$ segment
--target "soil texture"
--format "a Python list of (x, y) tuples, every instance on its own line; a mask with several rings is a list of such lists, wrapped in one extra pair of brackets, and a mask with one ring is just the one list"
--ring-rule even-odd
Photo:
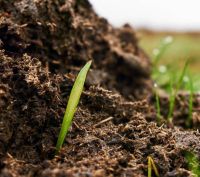
[[(151, 76), (151, 63), (148, 57), (138, 45), (136, 33), (128, 24), (119, 29), (114, 28), (104, 19), (97, 16), (88, 0), (0, 0), (0, 177), (50, 177), (77, 176), (90, 177), (112, 176), (143, 177), (147, 176), (147, 157), (151, 155), (161, 176), (170, 177), (184, 177), (191, 176), (185, 157), (185, 152), (192, 151), (200, 157), (200, 134), (198, 130), (200, 121), (199, 104), (199, 97), (195, 96), (195, 108), (193, 126), (190, 130), (185, 128), (184, 121), (188, 114), (188, 95), (177, 97), (176, 110), (174, 114), (174, 127), (165, 123), (158, 125), (156, 121), (156, 114)], [(59, 154), (55, 156), (55, 146), (69, 95), (77, 74), (86, 62), (91, 59), (93, 61), (74, 120), (63, 147)], [(163, 96), (161, 101), (163, 115), (167, 114), (168, 108), (168, 96)]]

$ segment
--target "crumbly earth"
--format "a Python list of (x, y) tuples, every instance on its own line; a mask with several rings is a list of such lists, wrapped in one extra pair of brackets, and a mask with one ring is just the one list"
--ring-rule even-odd
[[(96, 177), (107, 176), (122, 176), (139, 177), (147, 176), (147, 157), (152, 156), (161, 176), (172, 177), (178, 176), (182, 177), (191, 176), (191, 173), (188, 169), (185, 157), (185, 151), (193, 151), (200, 157), (200, 135), (198, 131), (186, 130), (177, 122), (176, 126), (169, 127), (167, 124), (157, 125), (155, 110), (153, 102), (152, 82), (150, 78), (151, 64), (148, 58), (137, 44), (137, 39), (132, 28), (127, 25), (119, 29), (115, 29), (104, 19), (97, 16), (87, 0), (0, 0), (0, 177), (35, 177), (92, 176)], [(71, 128), (62, 149), (58, 155), (54, 156), (56, 142), (68, 98), (76, 75), (80, 69), (89, 59), (93, 60), (92, 67), (87, 78), (84, 91)], [(162, 99), (163, 115), (167, 112), (167, 99)], [(198, 99), (196, 99), (196, 121), (199, 122), (198, 109)], [(176, 110), (187, 107), (187, 105), (178, 104)], [(187, 111), (179, 117), (183, 118)]]

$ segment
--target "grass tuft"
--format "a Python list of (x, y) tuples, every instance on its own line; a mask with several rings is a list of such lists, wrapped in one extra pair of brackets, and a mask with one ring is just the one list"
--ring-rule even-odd
[(80, 99), (81, 94), (83, 90), (84, 85), (88, 71), (91, 65), (92, 61), (90, 61), (86, 63), (86, 64), (81, 70), (78, 75), (76, 79), (70, 94), (68, 102), (65, 113), (61, 127), (61, 129), (58, 138), (56, 146), (56, 154), (59, 152), (63, 144), (64, 140), (71, 125), (72, 120), (74, 116), (76, 109)]
[(194, 153), (188, 152), (186, 152), (185, 157), (186, 158), (189, 170), (191, 170), (191, 173), (192, 171), (194, 177), (199, 177), (200, 175), (200, 166), (199, 161), (197, 157)]
[[(172, 123), (175, 104), (177, 95), (180, 89), (188, 90), (190, 92), (188, 110), (188, 116), (186, 120), (185, 125), (190, 129), (192, 125), (192, 120), (194, 93), (200, 93), (200, 85), (199, 74), (197, 74), (197, 70), (194, 69), (198, 67), (196, 63), (198, 59), (192, 55), (190, 57), (190, 66), (189, 71), (193, 74), (189, 76), (185, 76), (188, 65), (189, 62), (182, 59), (177, 59), (177, 55), (183, 54), (183, 51), (177, 53), (177, 49), (179, 48), (181, 43), (177, 45), (177, 38), (181, 38), (176, 34), (174, 39), (172, 36), (163, 37), (163, 35), (156, 34), (153, 39), (151, 35), (150, 35), (148, 40), (143, 44), (145, 49), (149, 48), (149, 53), (152, 57), (152, 61), (153, 67), (151, 76), (152, 78), (160, 88), (166, 91), (169, 95), (169, 110), (166, 118), (169, 123)], [(162, 108), (160, 104), (160, 97), (154, 85), (155, 104), (156, 112), (156, 117), (158, 124), (162, 117), (161, 112)], [(176, 67), (182, 65), (183, 62), (185, 62), (184, 68), (181, 71)], [(163, 63), (164, 64), (160, 65), (161, 58)], [(153, 46), (152, 39), (155, 40)], [(156, 48), (154, 48), (155, 44), (158, 45)], [(179, 49), (183, 50), (184, 46)], [(185, 41), (189, 38), (184, 38)], [(185, 59), (185, 56), (180, 57)], [(160, 40), (160, 37), (164, 38)], [(171, 50), (168, 50), (169, 46)], [(183, 40), (178, 39), (181, 41)], [(168, 62), (171, 61), (171, 63)], [(191, 69), (192, 66), (192, 71)]]

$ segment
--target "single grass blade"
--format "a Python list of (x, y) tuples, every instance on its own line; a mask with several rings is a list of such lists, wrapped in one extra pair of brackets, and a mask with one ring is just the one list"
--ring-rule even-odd
[(79, 102), (81, 94), (83, 90), (84, 85), (88, 71), (91, 65), (92, 61), (90, 61), (86, 63), (86, 64), (81, 70), (78, 75), (76, 79), (70, 94), (68, 102), (65, 113), (61, 127), (61, 129), (58, 138), (56, 146), (56, 154), (58, 153), (62, 146), (65, 138), (67, 134), (69, 128), (70, 128), (72, 120), (76, 111), (77, 106)]
[(186, 73), (187, 67), (188, 69), (189, 60), (187, 60), (185, 64), (179, 79), (178, 84), (176, 88), (176, 93), (179, 91), (181, 86), (183, 82), (183, 79)]
[(186, 73), (187, 67), (188, 69), (189, 60), (187, 60), (182, 71), (176, 87), (175, 88), (174, 90), (173, 85), (172, 78), (170, 82), (170, 87), (171, 91), (169, 103), (169, 109), (168, 118), (167, 118), (169, 122), (172, 122), (172, 115), (174, 110), (175, 102), (177, 94), (180, 89), (181, 86), (183, 82), (183, 79)]
[(152, 177), (152, 173), (151, 162), (150, 156), (146, 157), (148, 158), (148, 177)]
[(154, 172), (156, 176), (156, 177), (160, 177), (159, 173), (153, 159), (151, 159), (153, 158), (149, 156), (147, 157), (148, 159), (148, 177), (152, 177), (152, 166), (154, 171)]
[(150, 157), (150, 159), (154, 172), (156, 176), (156, 177), (160, 177), (159, 173), (153, 159)]

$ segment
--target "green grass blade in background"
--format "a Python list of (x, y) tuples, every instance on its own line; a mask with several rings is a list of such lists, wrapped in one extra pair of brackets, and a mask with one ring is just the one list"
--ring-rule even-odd
[(67, 106), (63, 120), (60, 132), (58, 138), (56, 146), (56, 153), (58, 153), (60, 149), (61, 148), (68, 131), (68, 128), (69, 130), (73, 118), (78, 104), (80, 99), (81, 94), (83, 90), (83, 88), (86, 78), (88, 71), (91, 65), (92, 61), (90, 61), (86, 63), (86, 64), (81, 70), (78, 75), (76, 79), (70, 94)]
[(168, 116), (167, 118), (170, 123), (172, 120), (172, 115), (174, 110), (175, 102), (177, 94), (180, 89), (183, 82), (183, 79), (186, 73), (187, 67), (188, 69), (189, 60), (187, 60), (181, 73), (177, 84), (175, 88), (173, 88), (173, 83), (172, 79), (174, 78), (171, 78), (170, 84), (170, 88), (171, 92), (169, 102), (169, 111)]
[(185, 63), (184, 67), (181, 73), (177, 86), (175, 92), (176, 90), (176, 93), (179, 91), (183, 82), (183, 79), (186, 73), (187, 68), (188, 68), (189, 61), (188, 59)]

